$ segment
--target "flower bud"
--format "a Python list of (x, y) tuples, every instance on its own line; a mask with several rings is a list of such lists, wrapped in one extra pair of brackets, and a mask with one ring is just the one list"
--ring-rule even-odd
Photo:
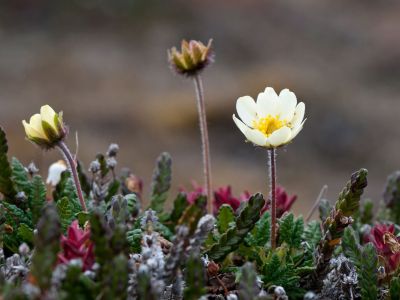
[(211, 48), (212, 40), (210, 39), (206, 47), (202, 42), (193, 40), (188, 41), (184, 40), (181, 43), (181, 51), (179, 51), (174, 47), (168, 51), (168, 56), (169, 62), (175, 71), (180, 74), (187, 76), (192, 76), (196, 75), (209, 64), (213, 62), (213, 54)]
[(48, 105), (43, 105), (40, 110), (40, 114), (36, 114), (31, 117), (28, 124), (24, 119), (22, 122), (25, 129), (26, 136), (29, 140), (46, 149), (52, 148), (65, 138), (67, 133), (67, 129), (64, 124), (62, 120), (62, 113), (57, 113)]

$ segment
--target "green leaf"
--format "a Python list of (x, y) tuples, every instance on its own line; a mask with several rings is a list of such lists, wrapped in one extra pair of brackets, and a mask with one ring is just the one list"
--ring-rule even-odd
[(91, 185), (87, 176), (83, 170), (82, 165), (83, 164), (79, 161), (78, 160), (77, 166), (77, 170), (79, 178), (80, 184), (81, 182), (81, 187), (83, 191), (86, 195), (89, 195), (91, 190)]
[(24, 223), (23, 223), (18, 227), (18, 231), (17, 233), (19, 238), (23, 241), (27, 243), (32, 244), (34, 239), (34, 234), (33, 229)]
[(304, 231), (303, 235), (303, 239), (309, 243), (312, 248), (315, 248), (321, 239), (322, 237), (321, 227), (319, 222), (315, 220), (309, 222), (305, 228)]
[(361, 288), (361, 298), (364, 299), (376, 300), (378, 297), (378, 291), (377, 287), (378, 277), (377, 273), (378, 261), (376, 250), (372, 243), (367, 243), (363, 248), (361, 260), (362, 267), (358, 273), (359, 277), (359, 285)]
[(138, 194), (132, 193), (124, 195), (124, 199), (126, 199), (129, 213), (132, 217), (137, 217), (139, 213), (140, 209), (140, 201), (137, 195)]
[(46, 187), (43, 181), (42, 180), (41, 176), (37, 175), (35, 175), (32, 180), (32, 183), (28, 199), (28, 204), (30, 209), (32, 213), (32, 218), (33, 224), (37, 223), (42, 213), (42, 209), (43, 207), (46, 203)]
[(58, 214), (60, 218), (60, 220), (62, 227), (64, 233), (73, 220), (75, 215), (74, 212), (73, 207), (70, 202), (68, 198), (64, 197), (61, 200), (57, 201), (56, 205)]
[(234, 214), (233, 210), (231, 206), (227, 204), (224, 204), (220, 207), (219, 212), (217, 218), (217, 227), (219, 232), (222, 233), (226, 232), (229, 228), (232, 222), (234, 222), (235, 217)]
[(6, 135), (2, 127), (0, 127), (0, 193), (3, 194), (7, 201), (13, 203), (15, 198), (16, 192), (12, 179), (12, 170), (8, 161), (7, 153), (8, 151), (8, 146), (7, 142)]
[(239, 288), (238, 294), (241, 300), (251, 300), (258, 299), (259, 290), (256, 270), (253, 264), (249, 262), (248, 262), (242, 266), (241, 270)]
[(358, 242), (358, 238), (355, 237), (355, 233), (353, 229), (351, 227), (347, 227), (344, 231), (343, 237), (342, 240), (342, 247), (344, 255), (348, 258), (354, 263), (356, 267), (361, 268), (361, 252), (362, 250)]
[(267, 210), (261, 217), (259, 221), (256, 224), (256, 225), (246, 238), (246, 243), (247, 241), (248, 245), (252, 247), (257, 246), (262, 247), (266, 247), (266, 246), (270, 239), (270, 223), (271, 221), (270, 214)]
[(186, 208), (187, 208), (188, 204), (186, 196), (184, 193), (179, 193), (174, 201), (173, 207), (172, 211), (170, 215), (170, 220), (176, 225)]
[(199, 196), (194, 202), (194, 203), (190, 205), (186, 208), (178, 222), (178, 225), (184, 225), (188, 227), (189, 229), (189, 233), (192, 234), (194, 233), (197, 227), (197, 224), (200, 218), (205, 214), (205, 210), (207, 201), (205, 196)]
[(361, 213), (361, 222), (364, 224), (372, 224), (373, 218), (374, 217), (373, 206), (374, 206), (372, 201), (371, 200), (367, 200), (364, 204)]
[(390, 288), (389, 290), (390, 294), (390, 298), (391, 300), (400, 299), (400, 278), (398, 277), (393, 277), (390, 283)]
[(354, 263), (358, 276), (362, 299), (377, 299), (378, 290), (377, 289), (378, 277), (377, 273), (378, 261), (378, 257), (375, 248), (371, 242), (362, 247), (359, 245), (358, 240), (353, 229), (351, 227), (347, 227), (344, 232), (342, 242), (342, 246), (344, 254)]
[(273, 253), (268, 262), (263, 266), (262, 271), (262, 278), (265, 287), (269, 287), (273, 285), (277, 286), (281, 286), (285, 289), (288, 294), (290, 299), (295, 298), (290, 296), (290, 292), (298, 293), (303, 291), (299, 286), (299, 281), (300, 277), (296, 273), (293, 265), (279, 259), (278, 253)]
[(164, 204), (167, 198), (167, 192), (169, 191), (171, 184), (171, 158), (168, 153), (164, 152), (159, 156), (157, 160), (156, 167), (153, 173), (150, 198), (150, 208), (154, 210), (158, 213), (163, 212)]
[(107, 194), (104, 200), (107, 204), (111, 199), (111, 198), (117, 194), (120, 186), (120, 182), (117, 180), (113, 180), (110, 184), (108, 188)]
[(82, 273), (82, 267), (78, 265), (69, 264), (65, 272), (65, 276), (62, 281), (61, 284), (60, 298), (64, 300), (90, 300), (95, 299), (94, 288), (95, 286), (93, 281), (87, 276)]
[(286, 242), (289, 247), (296, 249), (300, 247), (302, 240), (302, 236), (304, 229), (304, 222), (301, 216), (295, 220), (293, 214), (289, 213), (282, 217), (279, 221), (280, 226), (279, 227), (279, 237), (280, 243)]
[(76, 212), (75, 216), (79, 223), (80, 228), (81, 227), (84, 227), (85, 223), (89, 221), (90, 219), (90, 214), (86, 212), (81, 211), (77, 213)]
[(260, 217), (260, 212), (265, 203), (262, 194), (256, 194), (251, 196), (247, 203), (246, 202), (239, 214), (235, 220), (235, 226), (230, 227), (226, 232), (221, 235), (217, 243), (211, 246), (211, 247), (207, 252), (208, 257), (209, 255), (210, 260), (219, 261), (223, 260), (227, 255), (237, 249), (246, 236), (254, 227)]
[(69, 171), (67, 170), (61, 173), (61, 177), (59, 183), (57, 184), (53, 193), (53, 197), (56, 202), (61, 199), (65, 197), (69, 199), (71, 200), (69, 201), (75, 201), (77, 202), (78, 200), (75, 187)]
[(140, 229), (134, 229), (127, 232), (127, 240), (130, 246), (131, 251), (134, 253), (141, 253), (141, 248), (142, 234), (142, 230)]
[(337, 210), (341, 210), (344, 216), (348, 217), (353, 215), (354, 213), (358, 211), (360, 202), (360, 198), (362, 194), (364, 189), (367, 185), (367, 179), (368, 171), (365, 169), (360, 169), (360, 170), (352, 174), (350, 180), (346, 186), (340, 194), (335, 206)]
[(13, 157), (11, 161), (12, 173), (12, 179), (14, 183), (17, 190), (18, 191), (23, 191), (27, 195), (29, 194), (31, 187), (28, 174), (25, 168), (17, 158)]
[(198, 299), (202, 297), (206, 293), (205, 284), (205, 274), (204, 265), (200, 257), (196, 256), (190, 256), (187, 262), (184, 275), (185, 276), (185, 280), (184, 299)]
[(48, 290), (51, 284), (52, 275), (54, 266), (57, 260), (57, 257), (60, 247), (61, 227), (55, 205), (49, 204), (43, 209), (43, 212), (37, 226), (37, 233), (34, 239), (35, 250), (32, 258), (31, 273), (37, 282), (37, 286), (41, 289), (42, 293)]
[(10, 250), (11, 252), (16, 253), (18, 252), (18, 247), (22, 241), (18, 234), (18, 228), (22, 223), (27, 224), (28, 227), (32, 227), (31, 218), (21, 209), (14, 205), (4, 201), (1, 202), (0, 208), (4, 213), (1, 219), (5, 220), (3, 230), (4, 228), (3, 235), (3, 239), (4, 247)]

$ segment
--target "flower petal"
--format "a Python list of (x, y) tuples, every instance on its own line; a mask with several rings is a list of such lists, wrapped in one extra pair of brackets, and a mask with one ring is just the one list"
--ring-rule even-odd
[(272, 133), (271, 136), (269, 136), (267, 140), (272, 146), (277, 147), (286, 143), (291, 140), (292, 132), (290, 128), (286, 126), (284, 126), (277, 130)]
[(24, 127), (25, 131), (26, 134), (29, 139), (32, 135), (33, 136), (40, 134), (32, 128), (24, 119), (22, 122), (22, 123)]
[(244, 133), (247, 139), (248, 140), (254, 144), (261, 146), (266, 146), (266, 140), (267, 140), (264, 134), (257, 130), (248, 128), (246, 132)]
[(292, 135), (291, 139), (295, 138), (299, 132), (303, 129), (303, 126), (306, 120), (305, 118), (304, 121), (297, 127), (292, 129)]
[(303, 102), (299, 102), (301, 103), (298, 103), (295, 110), (294, 115), (291, 121), (290, 120), (290, 124), (292, 128), (293, 129), (297, 128), (301, 123), (303, 120), (305, 112), (305, 105)]
[(288, 89), (284, 89), (279, 93), (279, 98), (277, 112), (279, 115), (281, 120), (291, 120), (293, 117), (297, 102), (297, 98), (296, 98), (295, 94)]
[(55, 120), (56, 114), (54, 110), (48, 105), (45, 105), (41, 107), (40, 111), (41, 119), (46, 122), (57, 132), (58, 132), (58, 124), (55, 124)]
[(31, 116), (29, 123), (30, 128), (34, 130), (35, 131), (31, 131), (34, 133), (33, 136), (36, 137), (48, 140), (45, 134), (42, 126), (42, 122), (41, 115), (39, 114), (33, 114), (35, 115)]
[(256, 114), (257, 108), (256, 104), (253, 99), (249, 96), (245, 96), (238, 98), (238, 99), (236, 103), (236, 109), (238, 113), (239, 116), (244, 123), (249, 126), (252, 127), (253, 120), (256, 118)]
[(235, 123), (242, 133), (245, 134), (245, 132), (250, 128), (247, 126), (240, 120), (234, 115), (232, 115), (232, 117)]
[(257, 98), (257, 111), (259, 115), (260, 118), (265, 117), (269, 115), (276, 115), (276, 111), (278, 102), (278, 96), (273, 88), (269, 87), (267, 87), (264, 92), (259, 94)]

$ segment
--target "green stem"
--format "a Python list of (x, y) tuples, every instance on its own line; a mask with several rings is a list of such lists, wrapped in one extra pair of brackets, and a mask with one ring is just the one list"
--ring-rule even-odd
[(87, 210), (85, 202), (82, 191), (78, 173), (76, 161), (74, 160), (71, 153), (66, 144), (62, 141), (60, 141), (57, 146), (64, 156), (68, 164), (70, 172), (71, 172), (75, 186), (77, 194), (78, 197), (83, 211), (87, 213)]
[(276, 247), (276, 222), (277, 224), (276, 217), (276, 149), (274, 148), (270, 148), (272, 149), (268, 149), (269, 159), (269, 165), (268, 163), (269, 169), (270, 188), (271, 208), (271, 247), (273, 251)]
[(204, 175), (205, 187), (207, 198), (207, 210), (209, 214), (213, 214), (212, 198), (211, 177), (211, 171), (210, 152), (208, 132), (207, 125), (205, 105), (204, 94), (203, 90), (202, 81), (200, 75), (196, 75), (194, 78), (194, 82), (196, 93), (198, 112), (202, 144), (203, 168)]

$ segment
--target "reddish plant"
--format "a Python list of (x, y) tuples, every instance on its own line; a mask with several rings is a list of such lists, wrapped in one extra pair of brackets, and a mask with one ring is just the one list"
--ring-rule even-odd
[(61, 236), (61, 244), (62, 252), (58, 256), (58, 263), (66, 263), (74, 259), (81, 259), (83, 264), (83, 270), (85, 271), (91, 269), (95, 261), (95, 258), (93, 248), (93, 244), (90, 240), (90, 229), (81, 229), (77, 220), (75, 220), (70, 225), (67, 232), (67, 236)]
[[(235, 212), (239, 207), (241, 202), (249, 200), (250, 195), (247, 191), (243, 193), (238, 197), (234, 197), (232, 194), (231, 186), (226, 186), (217, 188), (214, 192), (214, 198), (212, 202), (213, 204), (213, 211), (215, 215), (223, 204), (229, 204)], [(194, 181), (192, 184), (193, 189), (189, 192), (182, 188), (181, 187), (181, 192), (185, 193), (187, 200), (192, 205), (196, 199), (201, 195), (205, 196), (205, 190), (202, 186), (198, 186)]]
[(400, 262), (400, 246), (399, 239), (395, 235), (395, 229), (394, 224), (388, 226), (384, 224), (378, 224), (373, 227), (368, 235), (364, 237), (364, 242), (372, 242), (376, 249), (378, 253), (384, 260), (385, 266), (387, 273), (390, 273), (397, 270)]
[(250, 197), (250, 193), (246, 191), (239, 196), (239, 198), (237, 198), (232, 195), (231, 186), (227, 186), (223, 187), (219, 187), (218, 189), (214, 191), (214, 199), (213, 203), (214, 213), (215, 215), (217, 213), (219, 209), (223, 204), (227, 204), (231, 206), (234, 211), (236, 211), (239, 207), (242, 201), (248, 201), (249, 197)]
[[(276, 203), (277, 211), (276, 209), (277, 214), (277, 218), (280, 218), (284, 213), (289, 211), (294, 203), (297, 199), (297, 195), (291, 195), (290, 197), (282, 186), (277, 186), (276, 189)], [(268, 211), (270, 208), (270, 203), (268, 202), (264, 207), (262, 211), (263, 212)]]

